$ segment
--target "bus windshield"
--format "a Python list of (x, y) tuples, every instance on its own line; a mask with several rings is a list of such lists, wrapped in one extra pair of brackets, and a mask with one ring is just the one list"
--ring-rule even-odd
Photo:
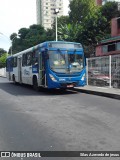
[(71, 73), (80, 72), (83, 68), (84, 66), (83, 63), (84, 65), (83, 60), (83, 55), (77, 53), (80, 53), (78, 52), (73, 51), (72, 54), (70, 51), (70, 53), (67, 51), (63, 51), (65, 52), (58, 50), (56, 51), (49, 51), (49, 62), (51, 70), (55, 71), (53, 72), (64, 73)]

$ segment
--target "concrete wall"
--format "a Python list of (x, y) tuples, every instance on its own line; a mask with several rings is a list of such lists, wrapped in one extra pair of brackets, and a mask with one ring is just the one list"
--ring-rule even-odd
[(0, 68), (0, 76), (5, 77), (6, 77), (6, 68)]

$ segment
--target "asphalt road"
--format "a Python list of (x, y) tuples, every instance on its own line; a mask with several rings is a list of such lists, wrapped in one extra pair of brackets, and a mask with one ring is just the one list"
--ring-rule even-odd
[[(30, 86), (20, 85), (15, 85), (4, 78), (0, 78), (0, 151), (119, 151), (120, 149), (120, 101), (118, 100), (81, 93), (79, 91), (69, 90), (65, 91), (55, 90), (44, 90), (40, 92), (34, 91)], [(104, 160), (115, 160), (120, 158), (40, 158), (38, 159), (51, 160)]]

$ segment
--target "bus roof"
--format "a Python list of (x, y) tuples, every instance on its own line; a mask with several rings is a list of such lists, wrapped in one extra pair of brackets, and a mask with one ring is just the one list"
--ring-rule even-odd
[(48, 41), (41, 43), (35, 46), (29, 48), (25, 50), (19, 52), (13, 55), (8, 57), (8, 58), (21, 55), (22, 54), (32, 51), (39, 48), (46, 47), (48, 47), (46, 46), (50, 43), (58, 43), (71, 44), (80, 44), (81, 46), (81, 43), (76, 42), (62, 41)]

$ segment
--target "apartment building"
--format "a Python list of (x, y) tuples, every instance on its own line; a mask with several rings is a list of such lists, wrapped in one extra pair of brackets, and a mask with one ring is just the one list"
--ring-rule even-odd
[(59, 9), (59, 13), (56, 15), (59, 17), (63, 15), (63, 0), (36, 0), (36, 4), (37, 18), (37, 24), (39, 24), (43, 25), (46, 30), (49, 28), (51, 28), (56, 16), (54, 13), (54, 12), (56, 8)]

